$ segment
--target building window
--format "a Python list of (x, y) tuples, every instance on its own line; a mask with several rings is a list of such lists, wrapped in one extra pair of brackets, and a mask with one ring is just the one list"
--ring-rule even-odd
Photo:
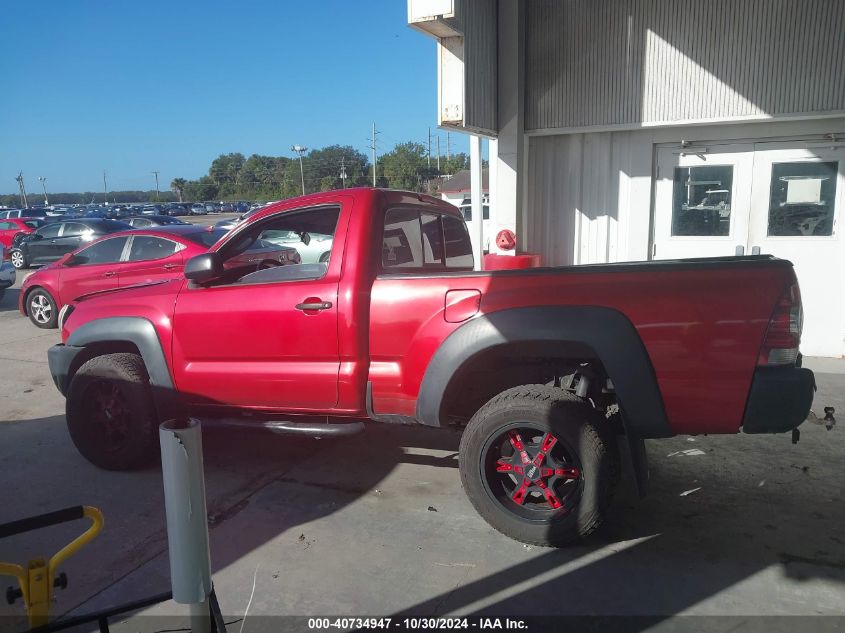
[(718, 166), (678, 167), (674, 169), (672, 236), (727, 236), (730, 232), (731, 200), (732, 196), (733, 165)]
[(798, 162), (796, 163), (777, 163), (772, 166), (771, 185), (768, 220), (768, 236), (832, 236), (838, 162)]

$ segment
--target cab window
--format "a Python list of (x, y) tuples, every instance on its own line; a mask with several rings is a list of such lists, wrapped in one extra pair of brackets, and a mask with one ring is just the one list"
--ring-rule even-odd
[(251, 284), (320, 279), (327, 273), (337, 224), (340, 214), (340, 206), (330, 205), (295, 211), (284, 211), (247, 227), (221, 247), (220, 252), (226, 273), (221, 283)]

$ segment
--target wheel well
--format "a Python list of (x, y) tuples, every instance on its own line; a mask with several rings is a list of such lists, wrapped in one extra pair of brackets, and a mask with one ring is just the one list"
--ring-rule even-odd
[(115, 353), (132, 353), (141, 356), (140, 350), (134, 343), (126, 341), (105, 341), (107, 342), (95, 343), (85, 346), (83, 351), (77, 354), (68, 370), (67, 380), (66, 384), (69, 385), (74, 375), (83, 364), (95, 357)]
[(450, 382), (443, 397), (440, 414), (441, 422), (447, 424), (464, 424), (482, 406), (497, 394), (510, 388), (527, 384), (548, 384), (573, 390), (581, 376), (588, 377), (586, 397), (590, 398), (595, 406), (605, 409), (616, 402), (615, 394), (608, 386), (608, 375), (595, 351), (585, 344), (568, 341), (555, 342), (540, 341), (505, 344), (488, 349), (472, 358), (460, 368)]

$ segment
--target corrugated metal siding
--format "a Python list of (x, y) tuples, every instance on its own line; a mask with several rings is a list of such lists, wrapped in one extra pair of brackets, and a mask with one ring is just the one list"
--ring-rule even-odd
[(471, 2), (461, 2), (456, 5), (460, 8), (459, 18), (464, 34), (464, 62), (465, 84), (464, 123), (466, 127), (482, 131), (493, 132), (497, 130), (497, 0), (471, 0)]
[(750, 116), (845, 111), (845, 1), (836, 0), (633, 0), (624, 3), (613, 0), (530, 0), (527, 5), (525, 122), (528, 130), (607, 125), (729, 119)]
[[(530, 139), (527, 178), (526, 248), (543, 256), (543, 262), (551, 266), (611, 262), (645, 258), (645, 251), (638, 242), (647, 243), (649, 210), (646, 205), (634, 220), (636, 226), (632, 227), (630, 199), (648, 197), (651, 176), (650, 141), (639, 132), (626, 132), (577, 134), (536, 137)], [(633, 249), (628, 247), (631, 239), (637, 242)]]

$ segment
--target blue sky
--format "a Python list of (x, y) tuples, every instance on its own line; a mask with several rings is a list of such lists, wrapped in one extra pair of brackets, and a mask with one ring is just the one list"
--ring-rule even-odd
[[(292, 143), (314, 148), (337, 143), (366, 151), (373, 120), (378, 124), (380, 144), (385, 150), (404, 140), (426, 141), (428, 128), (436, 125), (436, 58), (434, 41), (407, 27), (405, 0), (340, 1), (244, 0), (239, 2), (214, 0), (123, 2), (49, 1), (5, 3), (0, 28), (0, 54), (6, 91), (0, 102), (0, 193), (16, 192), (15, 175), (22, 169), (30, 192), (41, 191), (37, 176), (46, 176), (48, 191), (101, 191), (103, 169), (107, 171), (110, 190), (154, 188), (153, 170), (159, 170), (163, 190), (174, 177), (196, 178), (205, 173), (212, 159), (223, 152), (289, 155)], [(452, 134), (453, 151), (467, 151), (467, 136)], [(444, 154), (446, 133), (440, 130)]]

